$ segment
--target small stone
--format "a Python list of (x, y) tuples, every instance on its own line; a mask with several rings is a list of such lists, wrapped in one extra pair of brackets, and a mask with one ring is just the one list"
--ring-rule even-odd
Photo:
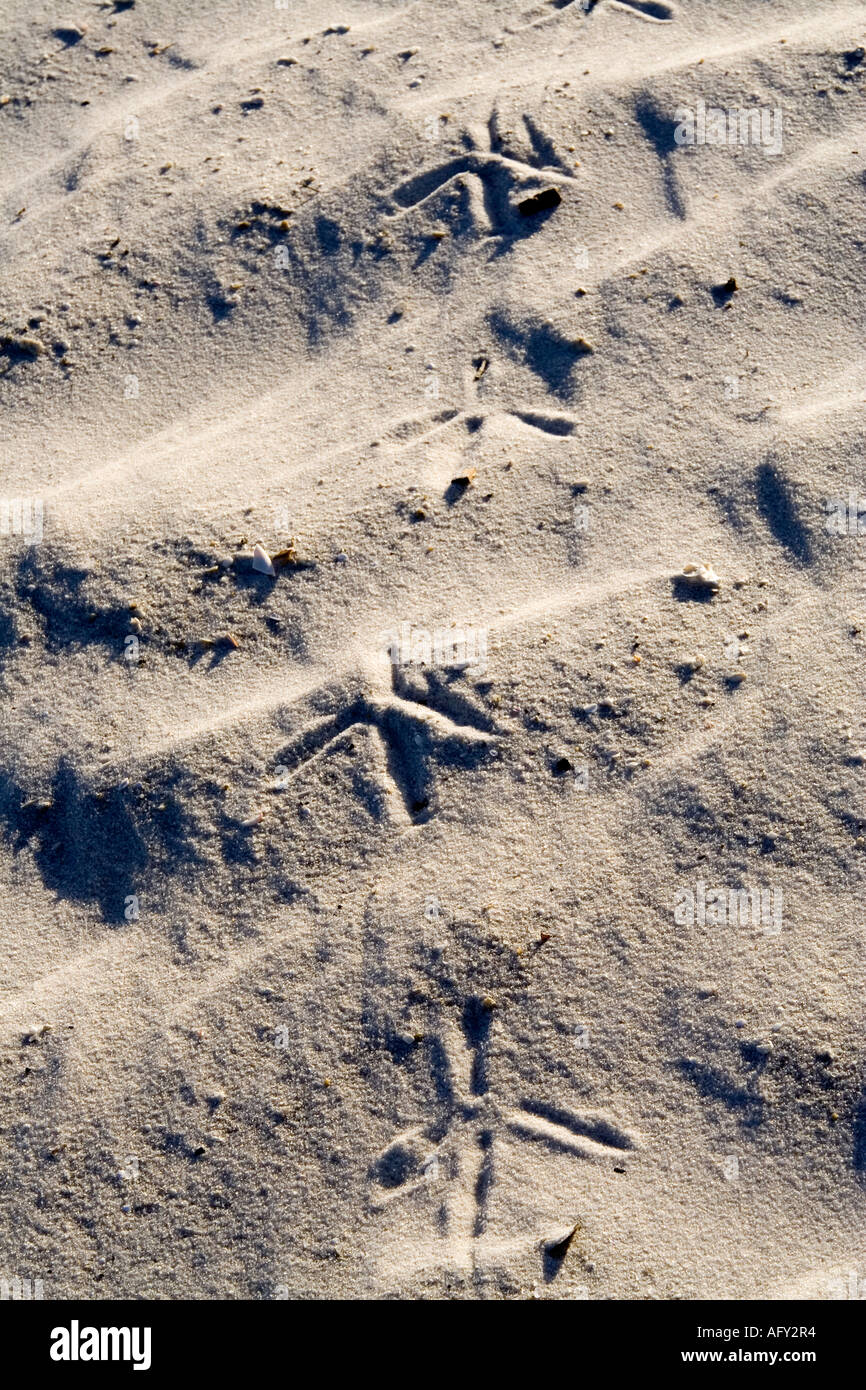
[(551, 1258), (560, 1261), (565, 1257), (574, 1238), (580, 1227), (580, 1223), (576, 1222), (572, 1225), (556, 1232), (544, 1242), (544, 1251)]
[(53, 36), (59, 39), (68, 46), (72, 46), (80, 42), (83, 38), (87, 30), (86, 26), (71, 22), (64, 22), (52, 30)]
[(23, 335), (15, 338), (3, 338), (2, 345), (6, 351), (14, 355), (25, 356), (34, 360), (46, 352), (45, 346), (38, 338)]
[(465, 474), (457, 476), (451, 479), (451, 485), (463, 489), (468, 488), (473, 482), (477, 475), (477, 470), (470, 468)]
[(561, 195), (556, 187), (550, 186), (536, 192), (521, 200), (517, 204), (517, 208), (521, 215), (525, 217), (535, 216), (544, 211), (551, 210), (559, 206), (562, 200)]
[(714, 300), (718, 306), (724, 306), (728, 304), (735, 293), (739, 288), (736, 279), (732, 276), (726, 282), (712, 287), (711, 292)]

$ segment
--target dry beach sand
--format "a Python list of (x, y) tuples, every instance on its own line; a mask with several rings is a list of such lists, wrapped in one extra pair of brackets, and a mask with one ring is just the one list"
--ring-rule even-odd
[[(251, 1299), (282, 1298), (825, 1299), (866, 1293), (863, 866), (866, 847), (865, 601), (856, 500), (863, 487), (866, 6), (846, 0), (482, 0), (330, 0), (1, 2), (0, 309), (0, 1279), (42, 1280), (45, 1298)], [(737, 143), (685, 142), (681, 108), (756, 111)], [(738, 890), (758, 894), (756, 917), (729, 910)], [(273, 575), (251, 565), (257, 543), (274, 559)]]

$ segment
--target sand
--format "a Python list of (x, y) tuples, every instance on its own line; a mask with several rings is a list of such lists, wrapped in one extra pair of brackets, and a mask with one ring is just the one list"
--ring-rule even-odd
[(752, 0), (265, 3), (2, 3), (0, 439), (0, 1279), (41, 1280), (45, 1299), (831, 1299), (866, 1293), (863, 884), (864, 752), (863, 442), (864, 6)]

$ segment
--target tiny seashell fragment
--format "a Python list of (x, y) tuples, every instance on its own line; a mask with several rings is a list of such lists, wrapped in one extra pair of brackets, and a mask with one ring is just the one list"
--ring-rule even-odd
[(710, 565), (702, 564), (686, 563), (681, 572), (681, 578), (688, 584), (696, 588), (709, 589), (715, 591), (719, 589), (720, 579)]
[(257, 812), (241, 821), (241, 827), (245, 829), (251, 828), (261, 823), (265, 817), (265, 811), (261, 810)]
[(259, 543), (254, 548), (252, 564), (252, 568), (257, 572), (265, 574), (273, 577), (277, 573), (270, 557)]
[(300, 564), (296, 549), (296, 541), (293, 537), (287, 546), (275, 554), (273, 558), (274, 565), (282, 567), (295, 566)]

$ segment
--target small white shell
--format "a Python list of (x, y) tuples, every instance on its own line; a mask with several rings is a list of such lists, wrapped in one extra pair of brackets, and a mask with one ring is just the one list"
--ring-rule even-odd
[(260, 544), (256, 544), (253, 555), (252, 566), (253, 570), (273, 577), (277, 573), (270, 557)]
[(710, 565), (702, 564), (686, 563), (681, 572), (681, 578), (688, 583), (697, 587), (707, 588), (717, 590), (721, 581)]

